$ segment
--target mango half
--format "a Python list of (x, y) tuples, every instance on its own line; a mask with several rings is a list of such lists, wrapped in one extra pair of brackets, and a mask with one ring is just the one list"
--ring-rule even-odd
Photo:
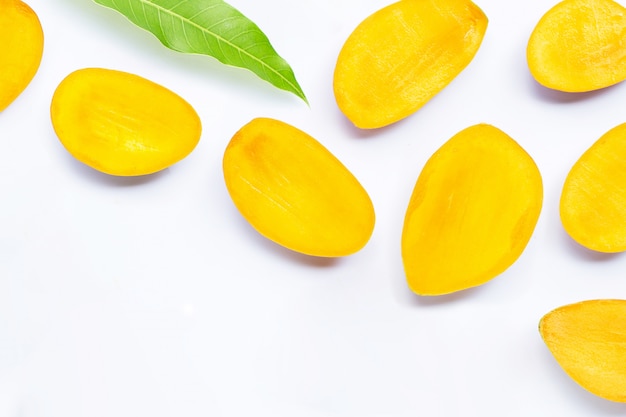
[(527, 45), (527, 62), (531, 73), (538, 83), (548, 88), (565, 92), (587, 92), (607, 87), (618, 83), (626, 79), (626, 8), (611, 0), (565, 0), (560, 2), (543, 15), (532, 32)]
[(564, 229), (578, 243), (591, 250), (608, 253), (622, 252), (626, 250), (626, 174), (624, 170), (624, 160), (626, 160), (626, 123), (610, 129), (587, 150), (572, 167), (565, 180), (560, 198), (560, 216)]
[(539, 324), (539, 331), (545, 343), (557, 362), (570, 377), (581, 386), (590, 392), (605, 399), (617, 402), (626, 402), (626, 300), (610, 299), (599, 299), (579, 302), (560, 307), (542, 317)]
[(118, 176), (135, 176), (151, 174), (164, 169), (183, 159), (196, 147), (201, 135), (201, 121), (193, 107), (180, 96), (160, 85), (134, 74), (102, 68), (85, 68), (71, 73), (60, 83), (54, 93), (51, 104), (51, 118), (54, 129), (59, 139), (68, 152), (81, 162), (103, 173)]
[(337, 58), (333, 82), (334, 93), (338, 107), (355, 126), (366, 129), (379, 128), (396, 122), (414, 113), (452, 81), (473, 59), (481, 43), (487, 28), (487, 19), (482, 10), (469, 0), (402, 0), (381, 9), (369, 16), (358, 25), (346, 40)]
[(440, 295), (458, 291), (483, 284), (501, 273), (517, 260), (528, 243), (537, 222), (542, 207), (543, 189), (540, 172), (529, 154), (504, 132), (488, 124), (479, 124), (465, 129), (455, 135), (433, 154), (420, 173), (406, 212), (401, 242), (403, 263), (409, 288), (418, 295)]
[(286, 123), (271, 118), (257, 118), (245, 125), (233, 136), (224, 153), (223, 160), (223, 170), (226, 187), (235, 205), (244, 218), (262, 235), (280, 245), (303, 254), (322, 257), (338, 257), (352, 254), (360, 250), (367, 242), (372, 234), (375, 221), (374, 208), (367, 192), (348, 169), (318, 141), (306, 133)]
[(44, 36), (41, 24), (37, 15), (31, 7), (19, 0), (0, 0), (0, 50), (0, 111), (6, 109), (23, 91), (31, 82), (39, 68), (43, 53)]

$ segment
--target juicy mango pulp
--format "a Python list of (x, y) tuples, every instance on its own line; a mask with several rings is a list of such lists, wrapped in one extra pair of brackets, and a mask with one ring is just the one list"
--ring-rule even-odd
[(502, 131), (490, 125), (480, 124), (468, 128), (458, 133), (433, 154), (420, 173), (407, 209), (402, 236), (402, 255), (408, 286), (419, 295), (438, 295), (450, 293), (483, 284), (507, 269), (521, 255), (533, 232), (541, 209), (543, 192), (541, 176), (533, 160), (517, 143)]
[(540, 321), (539, 330), (544, 341), (561, 367), (573, 380), (592, 393), (606, 399), (618, 402), (626, 402), (626, 300), (589, 300), (557, 308), (545, 315)]
[(0, 111), (4, 110), (17, 98), (33, 79), (39, 67), (43, 54), (44, 34), (38, 16), (28, 5), (19, 0), (0, 0), (0, 49)]
[(95, 169), (108, 174), (120, 176), (147, 175), (164, 169), (186, 157), (195, 147), (199, 141), (201, 133), (201, 121), (192, 106), (179, 96), (166, 88), (146, 79), (130, 73), (100, 68), (86, 68), (71, 73), (59, 85), (54, 93), (51, 105), (51, 117), (54, 129), (65, 148), (78, 160)]
[(560, 203), (560, 217), (565, 230), (573, 239), (586, 248), (601, 252), (620, 252), (626, 250), (626, 178), (624, 172), (624, 160), (626, 160), (626, 124), (621, 124), (606, 133), (588, 149), (572, 167), (564, 183)]
[(613, 85), (626, 79), (626, 8), (611, 0), (564, 0), (548, 11), (539, 21), (531, 34), (527, 47), (527, 61), (531, 73), (536, 80), (545, 87), (566, 92), (583, 92), (595, 90)]
[(226, 187), (235, 205), (242, 215), (261, 235), (289, 249), (309, 255), (325, 257), (335, 257), (349, 255), (361, 249), (367, 242), (372, 234), (375, 221), (373, 205), (367, 193), (358, 181), (338, 159), (320, 143), (308, 134), (284, 122), (267, 118), (257, 118), (244, 126), (233, 136), (224, 153), (223, 168)]
[(487, 18), (475, 4), (468, 0), (402, 0), (377, 11), (361, 22), (347, 39), (340, 52), (335, 67), (333, 86), (337, 104), (346, 117), (360, 128), (378, 128), (388, 125), (406, 117), (415, 112), (453, 80), (471, 61), (479, 48), (487, 28)]

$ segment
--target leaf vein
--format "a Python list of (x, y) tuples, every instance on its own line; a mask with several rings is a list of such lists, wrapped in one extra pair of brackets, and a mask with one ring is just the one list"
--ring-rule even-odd
[[(222, 44), (223, 44), (237, 51), (240, 58), (242, 53), (248, 58), (252, 60), (262, 67), (266, 73), (268, 71), (275, 75), (292, 87), (295, 91), (299, 90), (297, 86), (287, 79), (276, 69), (267, 64), (254, 55), (249, 53), (227, 39), (191, 20), (169, 10), (149, 0), (139, 0), (144, 6), (148, 5), (153, 7), (158, 11), (169, 15), (184, 22), (213, 37), (217, 40), (220, 50), (224, 55)], [(210, 26), (215, 28), (215, 25)]]
[(155, 35), (165, 47), (184, 53), (195, 53), (211, 56), (224, 64), (248, 69), (261, 78), (280, 88), (291, 92), (308, 102), (289, 65), (274, 49), (265, 33), (253, 22), (223, 0), (93, 0), (97, 3), (115, 9), (127, 17), (132, 22)]

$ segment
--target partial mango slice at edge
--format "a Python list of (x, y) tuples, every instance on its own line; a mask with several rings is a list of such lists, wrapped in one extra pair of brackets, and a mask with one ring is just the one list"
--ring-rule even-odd
[(618, 402), (626, 402), (626, 300), (610, 299), (579, 302), (560, 307), (548, 313), (540, 320), (539, 331), (545, 343), (558, 363), (570, 377), (589, 392), (606, 399)]
[(524, 250), (534, 230), (542, 207), (543, 191), (541, 175), (535, 163), (525, 150), (504, 132), (489, 124), (480, 124), (464, 129), (449, 140), (428, 160), (418, 178), (406, 212), (402, 237), (402, 257), (408, 285), (417, 295), (442, 295), (481, 285), (497, 276), (514, 263)]
[(0, 111), (6, 109), (23, 91), (31, 82), (39, 68), (43, 54), (44, 34), (39, 18), (33, 9), (25, 3), (19, 0), (1, 0), (0, 6)]
[(355, 126), (366, 129), (380, 128), (398, 121), (414, 113), (452, 81), (473, 59), (484, 37), (488, 21), (481, 9), (469, 0), (401, 0), (377, 11), (360, 23), (346, 40), (339, 54), (334, 71), (333, 88), (338, 107)]
[(538, 83), (549, 88), (566, 92), (587, 92), (607, 87), (618, 83), (626, 79), (626, 8), (612, 0), (564, 0), (553, 7), (538, 22), (531, 35), (527, 47), (527, 61), (531, 73)]
[(584, 153), (572, 167), (565, 180), (560, 198), (560, 216), (564, 229), (578, 243), (591, 250), (609, 253), (626, 251), (626, 178), (624, 170), (624, 162), (626, 158), (626, 122), (609, 130), (588, 149)]

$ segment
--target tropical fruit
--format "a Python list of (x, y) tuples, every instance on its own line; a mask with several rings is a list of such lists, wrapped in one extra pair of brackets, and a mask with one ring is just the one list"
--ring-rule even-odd
[(561, 194), (560, 207), (561, 220), (565, 230), (576, 242), (589, 249), (601, 252), (621, 252), (626, 250), (626, 174), (624, 170), (624, 161), (626, 157), (626, 123), (615, 127), (608, 131), (587, 150), (572, 167), (565, 180)]
[(538, 83), (549, 88), (566, 92), (584, 92), (596, 90), (616, 84), (626, 79), (626, 43), (623, 38), (626, 27), (626, 8), (611, 0), (564, 0), (554, 6), (539, 20), (530, 37), (527, 47), (527, 61), (531, 73)]
[(43, 54), (44, 36), (41, 24), (35, 11), (25, 3), (19, 0), (0, 0), (0, 50), (0, 111), (6, 109), (23, 91), (31, 82), (38, 70)]
[(224, 153), (223, 164), (225, 184), (235, 205), (242, 215), (261, 235), (291, 250), (309, 255), (324, 257), (336, 257), (349, 255), (358, 251), (366, 244), (372, 234), (375, 221), (374, 209), (367, 192), (348, 169), (318, 141), (306, 133), (286, 123), (271, 118), (257, 118), (245, 125), (233, 136)]
[(454, 292), (483, 284), (500, 274), (516, 261), (525, 248), (534, 230), (542, 207), (543, 191), (541, 175), (534, 161), (522, 147), (500, 129), (487, 124), (480, 124), (466, 128), (451, 138), (430, 157), (419, 176), (406, 212), (402, 237), (402, 258), (409, 287), (418, 295), (440, 295)]
[(130, 73), (100, 68), (86, 68), (71, 73), (59, 85), (53, 95), (51, 106), (51, 118), (54, 129), (61, 143), (75, 158), (98, 171), (117, 176), (134, 176), (151, 174), (164, 169), (185, 158), (198, 144), (202, 131), (200, 118), (192, 106), (178, 95), (162, 86), (139, 76)]
[(333, 84), (336, 101), (341, 111), (357, 127), (367, 129), (383, 127), (398, 121), (414, 113), (452, 81), (473, 59), (481, 43), (487, 27), (487, 18), (480, 8), (468, 0), (401, 0), (377, 11), (360, 23), (346, 40), (338, 56), (335, 68)]
[(599, 299), (579, 302), (560, 307), (548, 313), (540, 320), (539, 331), (545, 343), (558, 363), (571, 378), (588, 391), (603, 398), (618, 402), (626, 402), (626, 300), (610, 299)]

